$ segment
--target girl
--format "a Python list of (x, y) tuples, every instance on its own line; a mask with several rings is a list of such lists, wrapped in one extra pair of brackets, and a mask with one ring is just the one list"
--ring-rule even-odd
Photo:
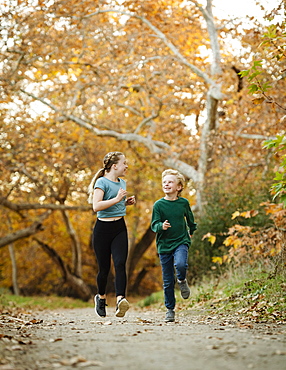
[(116, 308), (116, 317), (123, 317), (129, 308), (129, 304), (125, 297), (127, 279), (126, 274), (126, 263), (128, 251), (128, 241), (126, 225), (124, 219), (126, 212), (126, 205), (131, 205), (135, 204), (135, 196), (126, 198), (127, 193), (126, 188), (126, 182), (120, 177), (125, 175), (128, 166), (124, 154), (120, 152), (110, 152), (104, 157), (103, 166), (96, 174), (92, 180), (88, 188), (89, 198), (89, 203), (92, 203), (94, 212), (97, 212), (97, 220), (93, 232), (93, 245), (99, 268), (97, 278), (98, 294), (94, 297), (95, 305), (95, 311), (99, 316), (106, 317), (106, 291), (107, 279), (110, 269), (112, 255), (115, 269), (115, 288), (117, 301)]

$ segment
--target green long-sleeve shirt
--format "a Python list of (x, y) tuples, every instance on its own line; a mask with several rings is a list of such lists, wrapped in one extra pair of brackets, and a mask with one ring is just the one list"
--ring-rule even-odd
[[(190, 236), (195, 231), (197, 227), (194, 221), (194, 217), (187, 199), (180, 197), (173, 201), (162, 198), (154, 202), (151, 225), (151, 229), (156, 233), (156, 241), (158, 253), (169, 253), (180, 245), (183, 244), (190, 246), (191, 242)], [(165, 220), (169, 221), (171, 227), (166, 230), (161, 229)]]

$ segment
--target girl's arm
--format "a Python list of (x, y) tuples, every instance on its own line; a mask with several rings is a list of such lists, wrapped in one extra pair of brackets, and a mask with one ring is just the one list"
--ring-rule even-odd
[(119, 190), (116, 196), (117, 197), (112, 198), (108, 200), (103, 200), (104, 192), (102, 189), (98, 188), (97, 187), (94, 191), (93, 196), (93, 208), (94, 212), (97, 212), (108, 208), (118, 203), (127, 195), (127, 191), (121, 188)]

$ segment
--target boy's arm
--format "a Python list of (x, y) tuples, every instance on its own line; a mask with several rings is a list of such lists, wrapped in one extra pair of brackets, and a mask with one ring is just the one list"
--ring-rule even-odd
[(186, 218), (190, 233), (191, 236), (196, 229), (197, 229), (197, 225), (194, 221), (194, 217), (191, 209), (189, 203), (186, 212)]
[(156, 233), (163, 231), (163, 222), (161, 220), (161, 216), (159, 211), (156, 205), (154, 205), (152, 214), (151, 227), (152, 231)]

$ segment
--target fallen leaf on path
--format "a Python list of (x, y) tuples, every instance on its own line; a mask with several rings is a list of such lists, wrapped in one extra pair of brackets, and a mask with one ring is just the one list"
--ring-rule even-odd
[(60, 338), (53, 338), (49, 339), (50, 344), (51, 343), (59, 341), (62, 341), (64, 339)]
[(145, 319), (143, 319), (139, 317), (137, 317), (137, 321), (140, 321), (138, 322), (142, 323), (149, 324), (147, 323), (152, 324), (152, 321)]
[(83, 363), (80, 363), (76, 366), (78, 367), (82, 367), (97, 366), (103, 366), (103, 363), (99, 361), (87, 361)]
[(217, 337), (207, 336), (207, 339), (212, 339), (221, 340), (224, 338)]
[(276, 350), (275, 353), (277, 355), (286, 355), (286, 351)]
[(15, 351), (22, 350), (22, 347), (18, 345), (14, 345), (16, 346), (13, 346), (9, 348), (8, 349), (8, 350)]
[(103, 366), (103, 363), (99, 361), (89, 361), (84, 358), (85, 357), (79, 356), (77, 356), (70, 359), (64, 359), (58, 363), (64, 366), (84, 367), (95, 366)]
[(238, 348), (236, 347), (232, 347), (234, 348), (229, 348), (227, 351), (227, 353), (232, 354), (234, 354), (238, 352)]
[(219, 349), (219, 346), (215, 345), (209, 345), (205, 347), (207, 348), (205, 349)]

